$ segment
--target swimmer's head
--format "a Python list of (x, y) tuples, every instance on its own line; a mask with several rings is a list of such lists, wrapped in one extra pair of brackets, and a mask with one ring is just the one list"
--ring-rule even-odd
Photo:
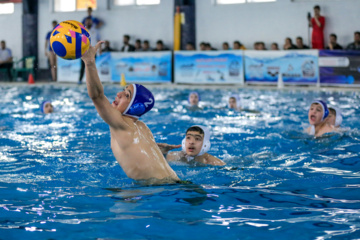
[(186, 137), (183, 139), (182, 144), (182, 151), (186, 153), (189, 156), (193, 157), (202, 155), (209, 151), (211, 145), (210, 142), (210, 132), (208, 128), (204, 126), (196, 125), (195, 125), (186, 130)]
[(343, 118), (341, 112), (338, 108), (333, 107), (329, 107), (329, 115), (327, 119), (327, 122), (331, 125), (336, 126), (334, 127), (339, 127), (341, 125)]
[(124, 115), (133, 117), (138, 118), (147, 112), (151, 110), (154, 105), (155, 101), (154, 97), (150, 91), (142, 85), (138, 84), (129, 84), (123, 91), (118, 93), (115, 99), (111, 105), (118, 110)]
[(312, 125), (316, 125), (321, 123), (329, 114), (329, 111), (325, 102), (321, 100), (317, 100), (313, 101), (310, 107), (308, 114), (309, 123)]
[(41, 112), (45, 114), (52, 113), (54, 111), (53, 106), (50, 101), (43, 101), (40, 106), (40, 108)]
[(191, 92), (189, 95), (188, 100), (190, 104), (190, 105), (195, 106), (193, 105), (198, 105), (199, 101), (200, 101), (200, 97), (198, 93), (199, 92), (193, 91), (195, 92)]
[(230, 96), (229, 99), (228, 107), (231, 109), (237, 109), (241, 108), (240, 103), (240, 97), (237, 95), (234, 94)]

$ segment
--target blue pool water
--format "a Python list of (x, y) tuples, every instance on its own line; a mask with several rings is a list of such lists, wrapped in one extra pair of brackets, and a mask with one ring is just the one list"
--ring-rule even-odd
[[(128, 179), (111, 153), (108, 127), (100, 118), (87, 94), (85, 86), (13, 86), (1, 86), (0, 91), (2, 98), (0, 105), (0, 239), (215, 239), (360, 239), (360, 132), (358, 128), (360, 98), (358, 92), (338, 92), (287, 90), (282, 91), (249, 89), (216, 89), (198, 90), (202, 99), (203, 111), (188, 110), (186, 99), (191, 89), (169, 89), (152, 86), (156, 101), (155, 108), (141, 119), (152, 129), (156, 141), (179, 145), (184, 135), (185, 129), (193, 124), (205, 124), (212, 128), (212, 148), (210, 153), (225, 161), (227, 165), (222, 167), (187, 165), (183, 163), (169, 163), (181, 179), (192, 181), (190, 185), (145, 186)], [(316, 139), (303, 133), (302, 129), (307, 126), (307, 112), (310, 102), (316, 98), (321, 98), (342, 109), (344, 117), (344, 132)], [(260, 114), (229, 111), (226, 107), (227, 97), (234, 92), (240, 93), (243, 107), (259, 110)], [(44, 116), (40, 113), (38, 105), (44, 99), (52, 99), (56, 113)], [(104, 88), (109, 99), (113, 99), (119, 87), (111, 85)]]

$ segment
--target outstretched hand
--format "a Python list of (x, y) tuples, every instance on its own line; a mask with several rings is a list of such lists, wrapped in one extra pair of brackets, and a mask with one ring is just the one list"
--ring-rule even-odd
[(165, 143), (157, 143), (158, 146), (163, 154), (167, 154), (168, 152), (169, 151), (174, 149), (182, 147), (181, 146), (181, 144), (177, 145), (172, 145)]
[(103, 42), (104, 44), (104, 41), (99, 41), (95, 46), (95, 47), (90, 45), (89, 49), (88, 50), (81, 58), (85, 63), (93, 61), (95, 62), (95, 57), (96, 53), (100, 47)]

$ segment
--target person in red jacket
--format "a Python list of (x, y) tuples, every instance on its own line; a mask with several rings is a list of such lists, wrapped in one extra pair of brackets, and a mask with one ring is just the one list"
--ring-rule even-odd
[(315, 7), (314, 5), (314, 16), (313, 18), (309, 17), (309, 26), (313, 28), (311, 40), (312, 42), (312, 48), (315, 49), (324, 49), (324, 33), (325, 21), (325, 17), (321, 16), (320, 13), (320, 6), (316, 5)]

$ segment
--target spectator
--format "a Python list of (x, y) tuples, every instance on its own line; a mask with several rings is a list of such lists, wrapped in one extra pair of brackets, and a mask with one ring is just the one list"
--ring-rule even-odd
[(346, 50), (352, 50), (359, 51), (360, 49), (360, 31), (359, 33), (358, 31), (354, 33), (354, 42), (349, 44), (348, 45), (346, 48)]
[(285, 39), (285, 43), (283, 47), (284, 51), (285, 50), (297, 49), (297, 48), (292, 42), (291, 37), (290, 39), (289, 37)]
[(259, 48), (256, 50), (267, 50), (264, 42), (258, 42), (257, 48)]
[(165, 51), (170, 50), (166, 47), (165, 47), (162, 40), (158, 40), (156, 43), (156, 49), (155, 47), (154, 51)]
[(217, 50), (217, 49), (212, 47), (210, 43), (205, 43), (205, 50), (209, 50), (207, 51), (212, 50)]
[(303, 38), (299, 36), (299, 37), (296, 38), (296, 45), (298, 49), (309, 49), (309, 48), (308, 46), (303, 44)]
[(143, 43), (143, 49), (142, 47), (143, 51), (152, 51), (152, 49), (151, 48), (148, 40), (144, 40)]
[(342, 50), (343, 48), (342, 46), (337, 43), (337, 35), (333, 33), (331, 35), (330, 33), (329, 39), (329, 43), (327, 47), (326, 48), (326, 49), (333, 50)]
[(324, 35), (325, 19), (324, 17), (320, 15), (320, 6), (316, 5), (315, 7), (314, 5), (314, 17), (310, 19), (309, 17), (308, 21), (309, 19), (309, 26), (313, 28), (312, 35), (312, 48), (315, 49), (324, 49)]
[[(96, 29), (93, 25), (92, 19), (91, 18), (87, 18), (85, 21), (85, 27), (88, 31), (89, 32), (91, 37), (90, 40), (91, 42), (89, 43), (93, 46), (95, 46), (98, 41), (100, 41), (100, 35), (98, 29)], [(79, 80), (78, 84), (81, 84), (82, 82), (83, 74), (84, 76), (85, 65), (82, 59), (81, 62), (81, 66)]]
[(131, 52), (135, 51), (135, 47), (129, 43), (130, 39), (130, 36), (126, 34), (126, 35), (123, 36), (123, 42), (124, 46), (121, 48), (121, 52)]
[(10, 49), (6, 48), (6, 43), (3, 39), (0, 44), (1, 45), (0, 52), (0, 68), (6, 68), (8, 73), (9, 80), (11, 81), (12, 79), (12, 75), (11, 71), (13, 66), (13, 62), (12, 53)]
[(56, 20), (52, 21), (52, 30), (48, 32), (46, 36), (45, 47), (45, 56), (47, 56), (49, 63), (51, 74), (52, 81), (56, 81), (57, 79), (57, 59), (55, 53), (54, 53), (50, 44), (50, 40), (51, 34), (53, 30), (58, 24)]
[(188, 42), (186, 45), (186, 50), (193, 51), (195, 50), (195, 47), (193, 43), (192, 42)]
[(238, 41), (234, 41), (233, 44), (233, 49), (236, 50), (246, 50), (246, 48)]
[(142, 40), (138, 39), (135, 41), (135, 51), (143, 51), (141, 41)]
[(274, 43), (271, 44), (271, 50), (279, 50), (278, 44), (274, 42)]
[(88, 16), (86, 17), (82, 20), (82, 23), (85, 27), (85, 23), (86, 19), (91, 19), (96, 29), (98, 29), (103, 25), (103, 21), (102, 21), (97, 18), (93, 16), (92, 15), (92, 7), (88, 7), (87, 12), (88, 12)]
[(224, 42), (222, 45), (222, 49), (225, 50), (230, 50), (228, 42)]
[(201, 52), (202, 51), (206, 50), (206, 43), (205, 42), (201, 42), (199, 45), (200, 47)]
[(110, 47), (110, 42), (107, 40), (105, 40), (104, 45), (105, 45), (104, 48), (102, 48), (100, 52), (102, 53), (107, 52), (111, 52), (116, 51), (114, 49)]
[(259, 50), (259, 42), (255, 42), (253, 46), (254, 51), (255, 50)]

